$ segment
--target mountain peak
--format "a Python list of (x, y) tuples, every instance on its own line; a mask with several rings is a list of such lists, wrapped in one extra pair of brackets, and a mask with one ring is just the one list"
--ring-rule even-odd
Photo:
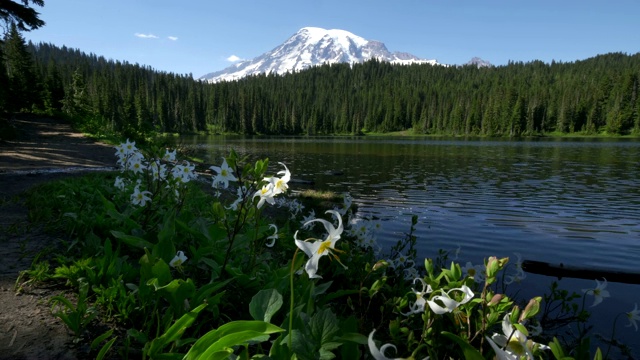
[(474, 65), (478, 67), (478, 68), (485, 67), (492, 67), (493, 65), (488, 61), (484, 60), (479, 57), (474, 57), (464, 65)]
[(237, 63), (223, 70), (202, 76), (200, 80), (209, 82), (230, 81), (237, 80), (247, 76), (274, 73), (280, 75), (299, 71), (318, 65), (338, 63), (361, 63), (375, 58), (381, 61), (386, 61), (396, 64), (403, 64), (426, 63), (434, 65), (439, 65), (436, 60), (421, 59), (411, 54), (398, 52), (390, 53), (382, 42), (367, 40), (346, 30), (334, 29), (329, 30), (317, 27), (303, 27), (283, 43), (272, 50), (253, 59)]

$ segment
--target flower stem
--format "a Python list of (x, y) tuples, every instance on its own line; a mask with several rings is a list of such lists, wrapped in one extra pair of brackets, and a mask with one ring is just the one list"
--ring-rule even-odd
[(608, 355), (611, 348), (611, 346), (615, 336), (616, 326), (617, 321), (620, 316), (621, 315), (625, 313), (619, 313), (614, 319), (613, 325), (612, 328), (612, 333), (610, 339), (610, 341), (608, 341), (608, 346), (603, 358), (606, 359), (608, 359)]
[(291, 356), (292, 348), (292, 335), (293, 321), (294, 299), (294, 283), (293, 278), (295, 261), (299, 248), (296, 248), (291, 262), (290, 271), (290, 302), (289, 317), (288, 340), (288, 348)]

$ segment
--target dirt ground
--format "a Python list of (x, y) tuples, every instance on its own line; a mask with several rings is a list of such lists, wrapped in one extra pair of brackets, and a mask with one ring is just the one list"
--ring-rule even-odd
[(55, 179), (77, 175), (84, 172), (112, 168), (116, 163), (115, 151), (112, 146), (96, 142), (73, 131), (70, 125), (53, 119), (31, 116), (23, 116), (10, 120), (18, 131), (18, 139), (10, 141), (0, 141), (0, 359), (85, 359), (89, 350), (73, 343), (73, 336), (59, 319), (52, 315), (48, 299), (60, 293), (61, 289), (38, 286), (27, 286), (20, 293), (16, 293), (15, 286), (20, 271), (29, 268), (35, 256), (47, 246), (59, 240), (29, 223), (22, 193), (34, 185)]

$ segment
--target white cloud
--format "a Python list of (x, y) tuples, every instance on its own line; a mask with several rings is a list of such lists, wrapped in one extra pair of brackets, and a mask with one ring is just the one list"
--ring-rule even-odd
[(135, 36), (141, 38), (159, 38), (156, 35), (150, 34), (135, 33)]
[(177, 41), (178, 39), (178, 37), (174, 36), (168, 36), (168, 39), (173, 41)]
[(229, 56), (226, 60), (230, 62), (233, 62), (242, 61), (243, 59), (235, 55), (230, 55), (232, 56)]

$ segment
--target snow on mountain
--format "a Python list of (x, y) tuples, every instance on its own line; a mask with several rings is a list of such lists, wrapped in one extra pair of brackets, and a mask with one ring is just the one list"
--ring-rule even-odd
[(285, 74), (299, 71), (323, 64), (344, 63), (360, 63), (376, 58), (381, 61), (386, 61), (396, 64), (422, 64), (441, 65), (435, 60), (421, 59), (411, 54), (400, 52), (391, 53), (382, 42), (368, 40), (344, 30), (334, 29), (330, 30), (314, 27), (306, 27), (301, 29), (282, 44), (272, 50), (253, 59), (239, 62), (223, 70), (204, 75), (199, 79), (212, 83), (222, 81), (231, 81), (240, 79), (247, 76), (266, 73)]
[(473, 57), (470, 61), (465, 64), (466, 65), (474, 65), (478, 67), (476, 68), (487, 67), (492, 67), (493, 65), (488, 61), (482, 59), (478, 57)]

